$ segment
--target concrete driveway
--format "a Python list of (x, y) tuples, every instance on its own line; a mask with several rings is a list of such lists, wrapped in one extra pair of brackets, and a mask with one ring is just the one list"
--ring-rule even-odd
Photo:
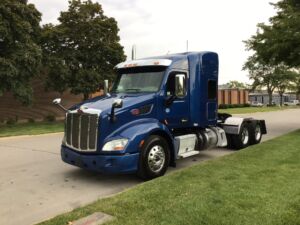
[[(61, 134), (54, 134), (26, 137), (0, 138), (0, 145), (0, 224), (11, 225), (30, 225), (50, 218), (101, 198), (120, 192), (141, 182), (135, 175), (109, 176), (82, 170), (63, 163), (60, 159), (59, 147), (63, 135)], [(266, 120), (269, 134), (265, 136), (263, 140), (267, 140), (300, 128), (300, 109), (293, 109), (284, 111), (264, 113), (257, 113), (249, 115), (240, 115), (244, 117), (253, 117)], [(225, 149), (215, 149), (204, 151), (196, 156), (178, 161), (176, 169), (170, 168), (169, 172), (182, 168), (210, 159), (232, 153), (233, 151)]]

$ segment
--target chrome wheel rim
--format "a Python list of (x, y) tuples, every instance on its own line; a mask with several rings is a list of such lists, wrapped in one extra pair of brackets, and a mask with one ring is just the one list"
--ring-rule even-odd
[(241, 138), (243, 145), (244, 145), (248, 144), (249, 138), (249, 133), (247, 128), (243, 128), (242, 133), (242, 138)]
[(256, 125), (255, 132), (255, 138), (257, 142), (261, 137), (262, 133), (261, 135), (261, 129), (260, 125)]
[(148, 157), (148, 163), (149, 167), (152, 172), (156, 173), (161, 171), (164, 165), (165, 161), (165, 153), (163, 147), (158, 145), (154, 145), (149, 152)]

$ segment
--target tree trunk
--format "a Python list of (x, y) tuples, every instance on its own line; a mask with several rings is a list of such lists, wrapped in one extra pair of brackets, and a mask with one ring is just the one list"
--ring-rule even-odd
[(283, 93), (281, 92), (279, 92), (280, 98), (280, 106), (283, 106)]
[(83, 94), (84, 98), (83, 101), (84, 99), (84, 101), (89, 99), (89, 93), (85, 93)]
[(272, 97), (273, 91), (269, 90), (268, 89), (269, 102), (269, 106), (272, 106), (272, 99), (273, 101)]

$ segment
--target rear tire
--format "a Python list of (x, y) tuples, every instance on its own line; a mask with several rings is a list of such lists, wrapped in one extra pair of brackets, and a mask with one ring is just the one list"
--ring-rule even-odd
[(245, 148), (250, 145), (250, 129), (249, 124), (245, 123), (243, 123), (240, 128), (240, 131), (238, 135), (233, 135), (231, 136), (232, 146), (233, 149), (238, 150)]
[(260, 143), (262, 138), (262, 131), (261, 126), (259, 122), (253, 122), (250, 126), (250, 145), (252, 145)]
[(169, 146), (166, 140), (160, 136), (155, 135), (151, 135), (146, 141), (142, 147), (140, 154), (138, 170), (137, 175), (141, 178), (145, 180), (148, 180), (153, 179), (160, 176), (163, 176), (167, 170), (170, 160), (170, 153)]

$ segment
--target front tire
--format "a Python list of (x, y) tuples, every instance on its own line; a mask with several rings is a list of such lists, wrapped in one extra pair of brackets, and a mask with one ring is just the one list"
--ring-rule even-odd
[(151, 135), (146, 141), (142, 147), (140, 154), (138, 172), (138, 176), (145, 180), (148, 180), (153, 179), (160, 176), (163, 176), (167, 170), (170, 160), (170, 153), (169, 146), (166, 140), (160, 136), (155, 135)]

